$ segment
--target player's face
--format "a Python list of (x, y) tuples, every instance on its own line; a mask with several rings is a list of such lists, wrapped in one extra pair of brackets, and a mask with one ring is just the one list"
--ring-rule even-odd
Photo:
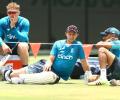
[(102, 36), (102, 40), (105, 41), (106, 41), (107, 35), (103, 35), (105, 36)]
[(10, 9), (12, 10), (8, 10), (7, 13), (7, 14), (10, 18), (11, 19), (17, 20), (18, 17), (20, 13), (20, 11), (18, 10)]
[(69, 43), (72, 43), (75, 39), (76, 41), (76, 39), (78, 35), (78, 34), (71, 32), (67, 32), (66, 35), (68, 44)]
[(111, 38), (113, 36), (110, 34), (106, 34), (108, 35), (104, 35), (102, 38), (103, 41), (105, 41)]

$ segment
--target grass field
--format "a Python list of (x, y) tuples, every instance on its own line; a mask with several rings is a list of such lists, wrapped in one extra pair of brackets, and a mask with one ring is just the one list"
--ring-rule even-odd
[[(60, 82), (59, 84), (51, 85), (41, 85), (35, 84), (37, 85), (29, 84), (19, 84), (21, 85), (13, 84), (9, 84), (5, 82), (0, 82), (0, 100), (120, 100), (120, 88), (118, 87), (114, 87), (106, 85), (102, 86), (89, 86), (85, 85), (83, 80), (70, 80), (66, 81), (60, 80)], [(32, 57), (30, 57), (30, 63), (32, 63), (36, 60), (37, 62), (37, 59), (43, 58), (47, 59), (47, 56), (43, 56), (41, 57), (37, 57), (39, 58), (35, 59)]]

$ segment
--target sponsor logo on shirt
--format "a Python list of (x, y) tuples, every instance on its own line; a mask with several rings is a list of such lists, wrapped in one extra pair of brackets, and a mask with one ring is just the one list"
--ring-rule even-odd
[(6, 36), (10, 39), (16, 39), (16, 36), (11, 34), (9, 34)]
[(58, 54), (58, 58), (62, 59), (71, 60), (74, 58), (70, 55), (68, 55)]

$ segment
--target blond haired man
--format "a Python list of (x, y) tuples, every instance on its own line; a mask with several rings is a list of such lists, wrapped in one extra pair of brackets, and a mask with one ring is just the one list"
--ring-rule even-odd
[[(0, 19), (0, 50), (1, 54), (8, 54), (6, 53), (18, 54), (20, 57), (22, 61), (24, 67), (25, 66), (28, 64), (28, 59), (29, 55), (28, 50), (29, 48), (28, 43), (29, 39), (28, 36), (30, 24), (28, 20), (29, 19), (27, 19), (18, 15), (20, 15), (20, 5), (16, 4), (18, 3), (12, 2), (10, 3), (6, 6), (7, 11), (7, 15), (9, 16), (6, 16)], [(16, 48), (13, 50), (12, 52), (12, 48)], [(18, 41), (20, 43), (17, 43)], [(17, 44), (17, 47), (16, 45)]]

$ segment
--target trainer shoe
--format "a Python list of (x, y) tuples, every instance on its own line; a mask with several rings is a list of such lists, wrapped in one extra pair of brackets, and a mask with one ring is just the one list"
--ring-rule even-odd
[(23, 84), (24, 82), (25, 81), (21, 78), (17, 77), (13, 77), (13, 79), (12, 77), (10, 82), (9, 80), (9, 83), (14, 84)]
[(108, 80), (106, 79), (100, 79), (100, 78), (97, 80), (92, 82), (88, 82), (89, 87), (90, 86), (101, 85), (105, 85), (109, 84)]
[(4, 72), (4, 79), (9, 82), (11, 82), (10, 74), (12, 73), (12, 70), (8, 70)]
[(8, 66), (1, 66), (0, 69), (0, 74), (2, 74), (2, 81), (6, 81), (5, 77), (5, 73), (9, 70), (12, 71), (13, 70), (12, 66), (6, 65)]
[(7, 65), (5, 66), (1, 66), (0, 69), (0, 73), (3, 74), (4, 74), (5, 71), (9, 70), (13, 70), (13, 67), (11, 65)]
[(110, 80), (110, 85), (113, 86), (120, 86), (120, 80), (119, 80), (114, 79)]

